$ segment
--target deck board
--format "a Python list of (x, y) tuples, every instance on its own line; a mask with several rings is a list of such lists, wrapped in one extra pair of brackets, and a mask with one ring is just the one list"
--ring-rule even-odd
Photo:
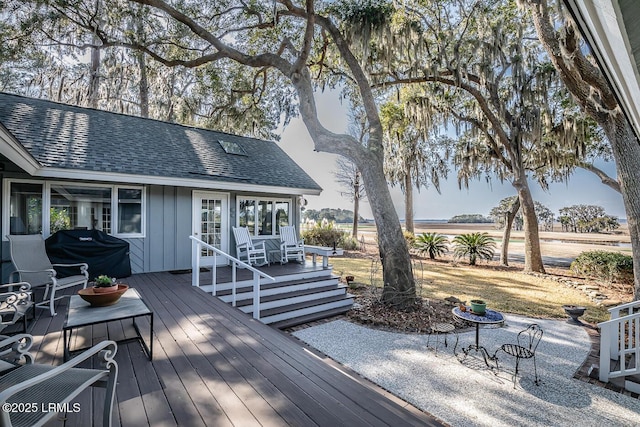
[[(132, 276), (126, 280), (130, 287), (135, 287), (154, 313), (154, 336), (153, 361), (149, 362), (139, 343), (134, 341), (120, 344), (115, 358), (119, 365), (119, 375), (113, 426), (233, 426), (275, 426), (350, 425), (439, 426), (438, 421), (332, 361), (328, 361), (308, 349), (297, 339), (257, 321), (197, 288), (191, 287), (189, 274), (148, 273)], [(38, 363), (62, 364), (63, 346), (62, 330), (68, 302), (63, 300), (57, 303), (58, 315), (52, 318), (46, 310), (38, 310), (35, 322), (29, 326), (34, 336), (34, 353)], [(103, 389), (92, 389), (78, 397), (82, 412), (67, 414), (66, 424), (60, 420), (51, 421), (48, 426), (72, 426), (101, 425)], [(72, 348), (95, 344), (108, 337), (118, 339), (131, 337), (133, 330), (130, 319), (80, 329), (72, 339)], [(280, 273), (288, 267), (276, 265), (268, 268), (272, 274)], [(149, 326), (145, 319), (138, 319), (143, 335)], [(205, 281), (209, 273), (202, 273), (201, 278)]]

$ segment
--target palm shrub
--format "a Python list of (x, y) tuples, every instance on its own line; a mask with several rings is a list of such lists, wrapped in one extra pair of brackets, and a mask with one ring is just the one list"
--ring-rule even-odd
[(454, 248), (453, 252), (455, 257), (458, 258), (469, 257), (469, 265), (476, 265), (477, 258), (489, 260), (493, 259), (496, 243), (486, 232), (482, 233), (477, 232), (475, 233), (463, 234), (456, 236), (453, 240)]
[(414, 248), (421, 254), (428, 254), (430, 259), (434, 259), (438, 256), (441, 256), (448, 252), (448, 245), (449, 241), (447, 237), (441, 234), (435, 233), (423, 233), (415, 238)]

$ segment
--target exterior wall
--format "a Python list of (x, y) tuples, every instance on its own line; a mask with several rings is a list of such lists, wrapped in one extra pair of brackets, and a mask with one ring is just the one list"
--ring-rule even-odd
[[(178, 270), (191, 268), (191, 241), (189, 237), (192, 233), (192, 188), (146, 185), (145, 230), (145, 237), (137, 238), (123, 238), (130, 244), (130, 257), (132, 273)], [(229, 227), (227, 234), (230, 254), (235, 255), (235, 244), (231, 227), (236, 225), (236, 201), (239, 193), (231, 192), (229, 196)], [(10, 260), (9, 245), (7, 241), (2, 241), (0, 248), (0, 258), (2, 262), (2, 280), (5, 284), (13, 267)], [(292, 199), (291, 214), (292, 224), (299, 228), (300, 220), (299, 199), (295, 197), (273, 194), (266, 194), (260, 196)], [(278, 250), (280, 242), (278, 237), (259, 239), (265, 240), (267, 250)], [(10, 173), (4, 174), (4, 178), (32, 178), (25, 174)], [(4, 186), (0, 186), (0, 200), (4, 200), (1, 193)], [(4, 209), (0, 209), (1, 216)], [(240, 193), (244, 196), (248, 194)]]

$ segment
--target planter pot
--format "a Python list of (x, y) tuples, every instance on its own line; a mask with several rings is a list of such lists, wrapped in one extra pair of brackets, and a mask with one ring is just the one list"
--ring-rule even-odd
[(118, 289), (118, 285), (116, 284), (111, 285), (113, 286), (108, 286), (104, 287), (94, 286), (92, 287), (94, 295), (95, 294), (99, 294), (116, 292)]
[(486, 302), (483, 300), (478, 299), (470, 300), (471, 310), (474, 314), (483, 315), (486, 313)]
[(585, 307), (570, 305), (562, 305), (564, 310), (570, 318), (566, 322), (574, 324), (582, 325), (582, 322), (578, 318), (583, 315), (586, 310)]
[(90, 287), (82, 289), (77, 292), (80, 297), (94, 307), (100, 307), (112, 305), (118, 302), (119, 298), (128, 290), (128, 285), (121, 284), (114, 286), (115, 290), (116, 291), (104, 293), (96, 293), (95, 290), (101, 288)]

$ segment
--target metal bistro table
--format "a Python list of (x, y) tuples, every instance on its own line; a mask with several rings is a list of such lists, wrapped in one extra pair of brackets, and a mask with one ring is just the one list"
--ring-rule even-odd
[(453, 315), (468, 322), (474, 323), (476, 327), (475, 340), (475, 344), (472, 344), (462, 350), (464, 351), (466, 357), (472, 349), (482, 353), (486, 365), (490, 367), (489, 360), (493, 360), (493, 358), (484, 347), (480, 345), (479, 338), (479, 331), (480, 325), (499, 324), (504, 322), (504, 315), (501, 313), (487, 308), (484, 315), (479, 315), (472, 313), (470, 307), (466, 307), (466, 311), (462, 311), (459, 307), (455, 307), (452, 311)]
[[(147, 306), (136, 289), (129, 288), (122, 296), (117, 303), (109, 306), (99, 307), (93, 307), (79, 296), (75, 295), (70, 297), (69, 305), (63, 329), (64, 345), (64, 360), (67, 361), (70, 357), (70, 343), (73, 329), (118, 320), (132, 319), (134, 328), (137, 334), (136, 337), (116, 341), (121, 343), (136, 340), (140, 342), (149, 360), (152, 360), (153, 348), (153, 313)], [(149, 344), (146, 343), (136, 322), (136, 318), (149, 315)], [(72, 352), (76, 352), (85, 349), (76, 349)]]

